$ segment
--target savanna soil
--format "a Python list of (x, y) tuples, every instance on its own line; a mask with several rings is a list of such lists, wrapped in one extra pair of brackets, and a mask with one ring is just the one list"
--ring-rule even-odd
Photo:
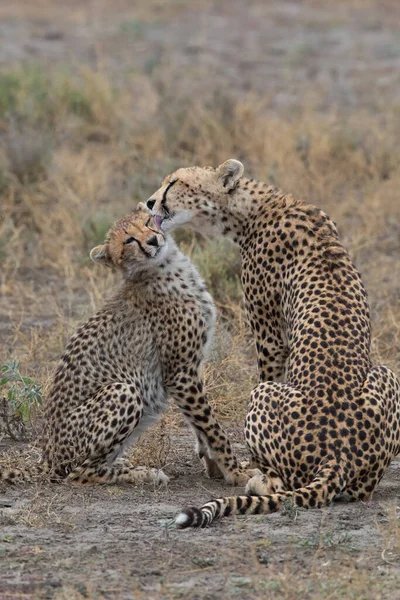
[[(49, 99), (36, 78), (37, 96), (31, 80), (18, 91), (24, 113), (3, 117), (0, 134), (6, 160), (7, 185), (1, 178), (0, 265), (0, 360), (19, 359), (23, 370), (44, 384), (71, 331), (78, 321), (94, 310), (114, 278), (94, 270), (87, 262), (87, 251), (100, 241), (110, 222), (157, 188), (161, 177), (180, 164), (217, 164), (232, 155), (244, 160), (252, 175), (275, 183), (326, 209), (338, 223), (341, 236), (361, 270), (370, 295), (374, 333), (373, 358), (400, 370), (400, 289), (398, 116), (400, 105), (400, 8), (395, 1), (284, 2), (174, 1), (0, 2), (0, 62), (2, 73), (35, 62), (50, 78), (58, 97)], [(116, 487), (77, 488), (46, 483), (0, 488), (0, 599), (165, 598), (400, 599), (399, 460), (394, 461), (370, 503), (336, 503), (321, 511), (287, 511), (275, 515), (226, 519), (207, 530), (178, 532), (165, 526), (181, 507), (235, 492), (220, 481), (207, 480), (193, 453), (192, 440), (174, 413), (144, 439), (134, 461), (163, 467), (172, 479), (167, 489)], [(223, 315), (215, 351), (205, 372), (209, 393), (241, 456), (246, 457), (241, 430), (248, 395), (256, 380), (254, 352), (241, 311), (237, 254), (218, 242), (202, 246), (197, 238), (182, 236), (182, 243), (202, 271)], [(33, 449), (5, 438), (0, 444), (3, 463), (31, 464), (38, 456)], [(59, 80), (67, 70), (83, 82), (81, 89), (60, 95)], [(35, 114), (46, 101), (50, 114)], [(0, 92), (0, 106), (8, 100)]]
[(351, 503), (337, 502), (322, 511), (291, 511), (265, 516), (225, 519), (209, 529), (178, 531), (167, 526), (180, 507), (202, 502), (222, 494), (232, 494), (233, 490), (219, 481), (212, 481), (204, 477), (193, 455), (190, 440), (182, 430), (173, 440), (178, 446), (178, 457), (166, 471), (174, 477), (167, 489), (152, 490), (127, 486), (82, 488), (65, 485), (36, 485), (6, 491), (0, 498), (0, 504), (6, 500), (10, 507), (0, 509), (2, 552), (0, 598), (165, 598), (328, 598), (399, 598), (400, 569), (399, 560), (398, 494), (400, 477), (400, 460), (394, 462), (370, 503)]

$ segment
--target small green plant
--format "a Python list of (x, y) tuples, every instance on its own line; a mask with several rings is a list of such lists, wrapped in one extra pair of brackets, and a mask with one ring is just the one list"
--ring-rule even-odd
[(19, 361), (11, 361), (2, 365), (0, 369), (0, 389), (1, 411), (0, 416), (2, 419), (7, 432), (13, 439), (26, 439), (26, 423), (28, 423), (31, 417), (32, 411), (43, 403), (43, 399), (41, 393), (41, 385), (34, 382), (31, 378), (22, 376), (19, 370)]
[(252, 581), (250, 577), (242, 577), (238, 576), (236, 577), (232, 577), (230, 578), (230, 582), (235, 586), (232, 591), (236, 592), (237, 594), (238, 590), (234, 588), (243, 588), (252, 587)]
[(86, 96), (84, 91), (77, 88), (71, 86), (70, 84), (66, 83), (62, 93), (62, 97), (66, 104), (69, 112), (88, 120), (93, 119), (93, 113), (90, 101)]
[(346, 532), (342, 533), (337, 533), (328, 531), (321, 533), (320, 538), (320, 544), (325, 547), (331, 547), (342, 546), (349, 547), (352, 540), (352, 535)]
[(313, 537), (311, 538), (307, 538), (299, 539), (297, 543), (298, 546), (305, 547), (314, 547), (318, 546), (318, 543), (317, 538)]
[(340, 534), (335, 532), (329, 531), (325, 531), (327, 532), (322, 532), (310, 538), (305, 538), (297, 540), (297, 545), (303, 547), (313, 547), (334, 548), (340, 546), (342, 546), (350, 550), (352, 549), (351, 543), (352, 541), (352, 537), (349, 533), (345, 532)]
[(208, 568), (216, 564), (217, 559), (215, 558), (217, 557), (204, 557), (198, 556), (192, 558), (192, 562), (200, 568)]
[(290, 519), (294, 520), (297, 518), (298, 508), (291, 497), (288, 497), (282, 501), (283, 514), (287, 515)]

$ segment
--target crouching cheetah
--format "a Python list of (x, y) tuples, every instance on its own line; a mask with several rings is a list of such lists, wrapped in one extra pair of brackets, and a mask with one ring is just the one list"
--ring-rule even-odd
[(217, 168), (181, 168), (165, 179), (161, 187), (146, 203), (155, 216), (156, 222), (165, 232), (189, 222), (200, 232), (227, 236), (239, 245), (242, 258), (242, 278), (246, 307), (256, 342), (261, 383), (253, 390), (245, 427), (245, 435), (252, 457), (263, 472), (251, 478), (246, 488), (247, 496), (222, 498), (209, 502), (199, 509), (190, 507), (176, 518), (177, 527), (205, 527), (215, 518), (233, 514), (266, 513), (278, 510), (286, 498), (304, 508), (321, 507), (343, 492), (353, 499), (367, 499), (376, 487), (391, 460), (400, 451), (400, 387), (398, 379), (386, 366), (372, 366), (370, 355), (370, 320), (366, 294), (358, 272), (339, 240), (334, 223), (319, 209), (294, 198), (271, 186), (243, 177), (243, 165), (232, 158)]
[[(249, 478), (239, 467), (226, 435), (213, 415), (203, 389), (201, 367), (212, 338), (215, 316), (215, 308), (202, 280), (188, 258), (178, 250), (173, 240), (165, 236), (156, 226), (148, 210), (140, 205), (136, 212), (118, 221), (108, 232), (104, 245), (94, 248), (89, 255), (97, 263), (119, 269), (123, 277), (122, 285), (99, 311), (77, 330), (68, 345), (54, 376), (47, 400), (43, 436), (43, 464), (53, 478), (68, 478), (79, 484), (99, 483), (140, 482), (165, 483), (169, 478), (160, 471), (143, 467), (134, 467), (118, 457), (166, 410), (169, 395), (174, 399), (193, 431), (197, 440), (197, 450), (210, 475), (223, 475), (228, 482), (243, 485)], [(3, 479), (13, 480), (12, 473), (3, 473)]]

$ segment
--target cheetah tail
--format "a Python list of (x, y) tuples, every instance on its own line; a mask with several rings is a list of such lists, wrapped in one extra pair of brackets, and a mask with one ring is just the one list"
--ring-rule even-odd
[(209, 526), (215, 519), (224, 517), (234, 514), (266, 514), (278, 511), (287, 502), (303, 508), (320, 508), (330, 502), (333, 498), (343, 487), (343, 480), (340, 475), (340, 465), (335, 466), (322, 470), (308, 486), (291, 491), (281, 492), (263, 496), (255, 495), (232, 496), (216, 499), (208, 502), (200, 508), (192, 507), (185, 509), (176, 516), (174, 523), (179, 530), (190, 527), (203, 528)]

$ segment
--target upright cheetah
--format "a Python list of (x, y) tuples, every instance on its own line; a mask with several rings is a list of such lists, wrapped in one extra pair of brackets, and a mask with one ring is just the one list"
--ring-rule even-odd
[(224, 498), (209, 502), (200, 509), (192, 508), (184, 511), (176, 519), (177, 527), (206, 526), (215, 518), (233, 513), (267, 513), (278, 509), (286, 497), (299, 506), (319, 508), (344, 491), (353, 499), (366, 499), (371, 495), (391, 460), (400, 451), (400, 387), (398, 379), (386, 366), (372, 366), (370, 355), (370, 320), (366, 294), (358, 272), (339, 240), (334, 223), (319, 209), (294, 198), (269, 185), (242, 177), (243, 165), (232, 158), (217, 168), (182, 168), (166, 178), (161, 187), (146, 203), (165, 232), (190, 221), (200, 232), (228, 236), (240, 246), (242, 260), (242, 280), (247, 311), (256, 340), (261, 383), (253, 390), (245, 428), (246, 440), (253, 458), (264, 473), (253, 476), (246, 488), (247, 496)]
[[(43, 438), (43, 463), (53, 478), (71, 478), (76, 483), (165, 482), (169, 479), (162, 472), (144, 467), (133, 467), (130, 463), (117, 459), (166, 408), (169, 395), (174, 399), (196, 436), (198, 452), (210, 475), (221, 474), (231, 483), (243, 484), (249, 479), (239, 467), (226, 435), (214, 417), (203, 390), (201, 368), (213, 335), (215, 310), (212, 300), (194, 266), (155, 225), (149, 212), (143, 205), (134, 213), (118, 221), (107, 234), (105, 244), (91, 250), (91, 258), (97, 263), (117, 268), (123, 276), (123, 284), (98, 312), (79, 328), (69, 343), (54, 376), (47, 400)], [(18, 473), (3, 472), (0, 478), (11, 480), (18, 478)]]

